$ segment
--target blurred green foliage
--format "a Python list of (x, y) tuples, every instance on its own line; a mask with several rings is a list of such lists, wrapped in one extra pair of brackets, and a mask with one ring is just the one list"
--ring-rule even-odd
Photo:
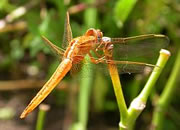
[(9, 108), (6, 107), (5, 108), (1, 108), (0, 111), (0, 118), (1, 120), (5, 120), (12, 119), (13, 118), (15, 114), (15, 110), (11, 108), (7, 107)]
[[(74, 37), (83, 35), (89, 27), (90, 23), (94, 22), (95, 28), (101, 29), (105, 36), (116, 37), (124, 37), (150, 33), (163, 34), (167, 35), (170, 39), (170, 44), (168, 48), (171, 52), (172, 56), (165, 70), (159, 80), (157, 90), (154, 90), (154, 95), (159, 94), (162, 90), (166, 80), (172, 68), (177, 51), (179, 51), (180, 43), (180, 2), (177, 0), (158, 0), (154, 1), (150, 0), (139, 1), (135, 0), (117, 0), (119, 1), (98, 0), (93, 3), (86, 3), (83, 0), (48, 0), (44, 1), (39, 0), (37, 1), (23, 0), (19, 1), (13, 0), (1, 0), (0, 3), (0, 80), (5, 80), (31, 78), (41, 79), (49, 77), (53, 72), (58, 64), (58, 59), (54, 57), (50, 49), (46, 46), (42, 40), (41, 35), (45, 36), (57, 46), (61, 47), (64, 28), (64, 20), (66, 11), (72, 7), (76, 7), (70, 13), (70, 21)], [(92, 92), (94, 96), (98, 95), (99, 97), (93, 99), (98, 101), (94, 103), (96, 111), (103, 110), (101, 111), (115, 112), (117, 111), (117, 107), (110, 80), (106, 80), (103, 76), (99, 80), (105, 79), (109, 87), (102, 91), (96, 90), (100, 83), (94, 83), (96, 92)], [(136, 81), (137, 77), (133, 79), (134, 75), (130, 76), (126, 75), (122, 77), (122, 83), (124, 87), (125, 96), (129, 104), (132, 98), (136, 96), (141, 88), (141, 86), (145, 81), (147, 77), (143, 75), (142, 78), (140, 75), (140, 81)], [(20, 7), (21, 5), (26, 9), (25, 13), (17, 17), (12, 21), (7, 21), (7, 16), (14, 10)], [(179, 87), (176, 94), (175, 92), (176, 99), (174, 99), (171, 107), (175, 106), (173, 111), (179, 111), (178, 109), (180, 96), (178, 95)], [(30, 75), (27, 70), (30, 65), (35, 65), (39, 71), (35, 76)], [(147, 107), (148, 114), (141, 117), (142, 122), (149, 122), (148, 118), (152, 113), (152, 106)], [(169, 127), (176, 128), (179, 126), (177, 122), (173, 123), (168, 121), (164, 124)], [(21, 21), (25, 22), (22, 28), (15, 29), (15, 24)], [(85, 11), (90, 8), (96, 8), (96, 11), (91, 16)], [(8, 25), (12, 25), (8, 31), (2, 31), (7, 29)], [(169, 117), (174, 120), (175, 116), (172, 115)], [(77, 6), (83, 3), (87, 6)], [(157, 59), (149, 59), (153, 61)], [(62, 99), (58, 98), (58, 102)], [(133, 89), (130, 88), (134, 85)], [(153, 102), (153, 98), (150, 100)]]

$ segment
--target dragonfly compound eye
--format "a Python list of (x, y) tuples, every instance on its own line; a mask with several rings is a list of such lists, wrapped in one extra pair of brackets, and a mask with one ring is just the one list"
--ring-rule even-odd
[(102, 42), (101, 41), (101, 37), (99, 35), (97, 38), (98, 43)]

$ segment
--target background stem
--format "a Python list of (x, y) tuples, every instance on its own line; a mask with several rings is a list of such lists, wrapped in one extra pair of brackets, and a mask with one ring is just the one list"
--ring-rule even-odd
[(50, 109), (49, 105), (43, 104), (42, 103), (39, 107), (39, 111), (37, 120), (36, 129), (37, 130), (44, 130), (44, 124), (47, 111)]
[[(82, 72), (81, 77), (87, 77), (82, 79), (84, 80), (81, 80), (80, 89), (79, 98), (78, 115), (78, 124), (76, 128), (78, 130), (86, 130), (88, 119), (89, 101), (91, 90), (93, 78), (93, 68), (92, 64), (89, 64), (82, 67)], [(95, 27), (96, 23), (96, 16), (97, 12), (95, 8), (88, 8), (84, 13), (84, 18), (86, 28)], [(93, 0), (86, 0), (87, 3), (92, 3), (95, 1)], [(89, 58), (87, 57), (85, 57), (85, 59), (88, 63), (89, 62)], [(92, 70), (90, 71), (86, 72), (88, 71), (86, 70)], [(88, 72), (88, 77), (87, 75)]]
[(177, 82), (179, 77), (180, 71), (180, 49), (179, 49), (176, 59), (172, 72), (168, 80), (164, 90), (163, 91), (160, 97), (154, 112), (153, 117), (152, 124), (155, 129), (156, 127), (156, 130), (162, 130), (165, 113), (167, 112), (169, 105), (171, 101), (174, 96), (173, 95), (176, 89), (177, 86), (178, 88), (178, 85), (176, 85), (176, 80)]

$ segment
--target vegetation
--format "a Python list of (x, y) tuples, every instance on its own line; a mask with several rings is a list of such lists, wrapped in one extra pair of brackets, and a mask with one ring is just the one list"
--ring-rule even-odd
[[(114, 129), (142, 130), (146, 129), (161, 130), (176, 130), (180, 129), (179, 120), (179, 101), (180, 97), (178, 94), (179, 90), (180, 58), (179, 30), (180, 14), (180, 3), (177, 1), (159, 0), (155, 1), (147, 0), (142, 1), (132, 0), (120, 0), (116, 1), (98, 0), (73, 0), (34, 0), (30, 1), (24, 0), (19, 1), (11, 0), (0, 0), (0, 100), (0, 129), (10, 130), (13, 129), (27, 129), (46, 130), (67, 129), (80, 130), (91, 129), (95, 130), (103, 129), (107, 130)], [(70, 21), (73, 33), (73, 37), (81, 36), (90, 28), (100, 29), (106, 37), (126, 37), (147, 34), (163, 34), (169, 37), (170, 41), (169, 46), (163, 46), (170, 52), (157, 50), (158, 42), (156, 47), (148, 45), (148, 50), (152, 50), (152, 55), (147, 55), (146, 51), (147, 47), (142, 46), (141, 51), (134, 46), (136, 51), (132, 52), (130, 48), (123, 48), (122, 51), (127, 51), (130, 57), (120, 51), (118, 56), (126, 56), (133, 61), (138, 61), (139, 59), (144, 62), (157, 65), (151, 74), (144, 72), (136, 74), (124, 74), (120, 75), (115, 66), (108, 65), (102, 70), (107, 72), (101, 73), (101, 69), (98, 65), (87, 63), (90, 60), (86, 56), (85, 63), (82, 67), (80, 72), (72, 76), (68, 74), (52, 93), (46, 99), (43, 103), (49, 104), (34, 111), (23, 120), (18, 117), (29, 102), (52, 74), (60, 62), (60, 57), (54, 56), (51, 50), (44, 43), (41, 36), (45, 36), (56, 45), (60, 47), (64, 47), (63, 43), (64, 21), (67, 10), (70, 15)], [(138, 55), (138, 53), (144, 53), (144, 55)]]

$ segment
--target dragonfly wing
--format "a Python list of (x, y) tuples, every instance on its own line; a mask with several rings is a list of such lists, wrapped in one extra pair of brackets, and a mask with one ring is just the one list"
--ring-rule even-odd
[(42, 38), (45, 42), (48, 47), (59, 57), (57, 58), (62, 58), (65, 50), (61, 48), (59, 48), (59, 47), (55, 45), (44, 36), (42, 36)]
[(76, 76), (76, 74), (77, 74), (81, 71), (82, 65), (83, 64), (79, 63), (77, 64), (73, 64), (71, 69), (70, 72), (71, 76)]
[[(156, 66), (155, 66), (153, 62), (158, 59), (155, 57), (159, 55), (159, 53), (160, 49), (165, 47), (168, 45), (169, 41), (169, 40), (166, 36), (162, 35), (149, 34), (147, 35), (142, 35), (133, 37), (123, 38), (112, 38), (111, 41), (113, 45), (114, 45), (112, 49), (114, 50), (112, 51), (113, 57), (112, 55), (113, 61), (104, 59), (97, 65), (95, 65), (97, 69), (103, 72), (108, 73), (107, 63), (113, 63), (117, 68), (120, 74), (121, 73), (136, 73), (151, 72), (155, 67), (160, 68)], [(93, 58), (97, 60), (100, 58), (95, 58), (95, 57)]]
[(122, 61), (112, 60), (108, 60), (104, 59), (103, 61), (102, 59), (100, 63), (95, 65), (97, 70), (98, 71), (103, 72), (101, 73), (107, 74), (109, 73), (108, 68), (108, 64), (114, 65), (114, 67), (117, 67), (118, 71), (120, 74), (127, 73), (137, 73), (152, 72), (152, 70), (156, 67), (160, 69), (160, 67), (155, 65), (141, 62), (127, 61)]
[(113, 67), (117, 67), (118, 71), (118, 72), (122, 74), (123, 73), (130, 73), (128, 74), (133, 73), (139, 73), (152, 72), (152, 71), (155, 67), (159, 68), (158, 66), (151, 64), (139, 62), (127, 61), (118, 61), (112, 60), (114, 61), (108, 60), (107, 63), (112, 64), (115, 66)]
[[(149, 34), (147, 35), (142, 35), (133, 37), (121, 38), (112, 38), (112, 42), (114, 46), (113, 51), (113, 57), (114, 59), (119, 61), (120, 60), (134, 61), (143, 62), (147, 62), (153, 64), (151, 61), (153, 61), (152, 59), (157, 59), (156, 56), (160, 55), (159, 54), (160, 49), (161, 49), (167, 46), (169, 42), (169, 40), (166, 36), (162, 35)], [(153, 58), (151, 59), (149, 58)]]
[(69, 17), (69, 13), (67, 11), (66, 16), (64, 28), (63, 42), (62, 47), (65, 48), (66, 48), (72, 39), (73, 38), (71, 29)]

